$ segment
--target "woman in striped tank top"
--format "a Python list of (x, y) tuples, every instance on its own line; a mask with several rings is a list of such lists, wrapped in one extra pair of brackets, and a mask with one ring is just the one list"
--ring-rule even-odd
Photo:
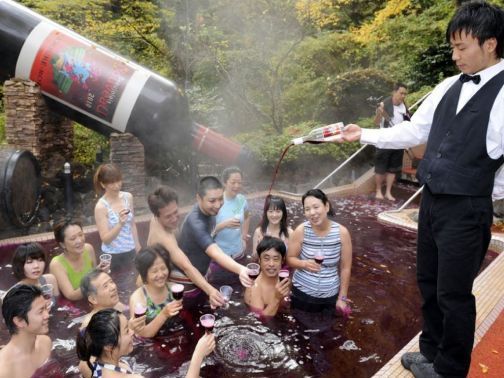
[(317, 312), (325, 310), (337, 310), (346, 315), (350, 309), (347, 296), (351, 272), (352, 252), (352, 246), (349, 231), (345, 228), (327, 217), (334, 215), (331, 204), (325, 193), (318, 189), (311, 189), (303, 195), (302, 201), (304, 213), (307, 220), (296, 228), (289, 239), (289, 248), (287, 258), (288, 265), (294, 268), (292, 295), (292, 307), (309, 312)]

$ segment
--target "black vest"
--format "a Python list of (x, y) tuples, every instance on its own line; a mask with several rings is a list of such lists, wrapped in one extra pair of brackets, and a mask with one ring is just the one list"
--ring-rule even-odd
[(419, 165), (416, 176), (421, 184), (426, 184), (432, 193), (437, 194), (465, 195), (470, 196), (487, 196), (492, 194), (495, 173), (504, 161), (503, 157), (494, 160), (488, 156), (486, 145), (486, 137), (491, 109), (499, 92), (504, 84), (504, 71), (501, 71), (481, 88), (466, 104), (457, 115), (456, 111), (462, 85), (458, 79), (449, 89), (439, 103), (434, 113), (432, 125), (428, 139), (425, 154)]

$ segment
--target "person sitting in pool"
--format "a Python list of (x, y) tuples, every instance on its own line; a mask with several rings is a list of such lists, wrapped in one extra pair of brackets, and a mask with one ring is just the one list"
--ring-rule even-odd
[(207, 294), (211, 305), (215, 307), (224, 305), (224, 300), (218, 290), (208, 283), (204, 277), (194, 266), (183, 251), (179, 247), (175, 234), (177, 230), (179, 217), (178, 210), (178, 197), (176, 192), (165, 186), (161, 186), (155, 192), (148, 196), (148, 204), (151, 211), (154, 215), (149, 224), (149, 232), (147, 241), (147, 245), (161, 244), (168, 251), (171, 261), (181, 272), (177, 275), (172, 271), (171, 281), (177, 282), (185, 285), (187, 293), (191, 285), (195, 285)]
[(331, 311), (337, 310), (347, 315), (350, 309), (347, 297), (351, 273), (352, 253), (352, 247), (350, 235), (346, 228), (328, 218), (334, 214), (331, 204), (324, 192), (319, 189), (311, 189), (302, 196), (302, 204), (307, 221), (299, 225), (291, 235), (287, 257), (288, 265), (295, 269), (293, 276), (293, 284), (291, 298), (291, 308), (297, 309), (308, 312)]
[(260, 316), (269, 317), (275, 316), (284, 299), (288, 295), (290, 288), (290, 281), (288, 278), (281, 280), (279, 278), (279, 273), (285, 260), (286, 252), (286, 248), (284, 243), (281, 239), (269, 236), (265, 236), (258, 245), (256, 252), (259, 257), (260, 273), (252, 287), (246, 288), (244, 298), (246, 304), (250, 306), (251, 310), (259, 314)]
[(286, 206), (284, 201), (281, 197), (270, 195), (268, 195), (265, 200), (264, 208), (261, 220), (259, 225), (254, 232), (253, 239), (252, 257), (257, 259), (257, 247), (263, 237), (267, 235), (279, 238), (288, 246), (288, 241), (289, 235), (294, 231), (287, 225), (287, 215), (288, 217)]
[(141, 249), (135, 260), (135, 265), (143, 283), (142, 287), (139, 288), (131, 295), (129, 303), (130, 307), (130, 317), (134, 319), (136, 308), (145, 308), (146, 326), (136, 331), (139, 336), (146, 337), (154, 337), (167, 322), (178, 314), (182, 309), (182, 300), (174, 300), (171, 293), (168, 283), (170, 261), (168, 253), (162, 245), (158, 244)]
[(12, 260), (12, 268), (14, 276), (19, 280), (18, 284), (35, 285), (41, 287), (42, 285), (51, 284), (53, 291), (53, 298), (57, 298), (59, 295), (59, 291), (58, 284), (54, 275), (49, 273), (44, 274), (47, 263), (47, 257), (45, 251), (41, 245), (37, 243), (26, 243), (18, 246), (15, 251)]
[(43, 297), (41, 289), (33, 285), (20, 284), (11, 288), (4, 297), (2, 307), (2, 314), (11, 338), (7, 344), (0, 351), (0, 377), (28, 378), (33, 376), (36, 371), (44, 366), (49, 359), (52, 348), (52, 342), (47, 334), (49, 330), (49, 311), (47, 302)]
[[(84, 276), (80, 283), (80, 288), (84, 299), (85, 297), (91, 308), (91, 312), (86, 315), (81, 324), (81, 328), (85, 328), (93, 314), (102, 309), (107, 308), (113, 308), (121, 312), (125, 312), (127, 310), (127, 306), (120, 302), (118, 293), (117, 286), (109, 274), (99, 269), (95, 268)], [(134, 324), (138, 323), (139, 325), (143, 322), (135, 319)]]
[[(86, 298), (91, 308), (91, 312), (85, 316), (81, 324), (81, 331), (87, 326), (92, 316), (97, 312), (103, 309), (109, 308), (113, 308), (121, 312), (126, 311), (126, 306), (120, 302), (116, 284), (108, 274), (98, 269), (92, 269), (81, 281), (80, 286), (83, 297)], [(129, 323), (130, 328), (137, 333), (145, 324), (145, 316), (136, 318), (132, 318)], [(92, 373), (86, 361), (80, 361), (79, 368), (81, 375), (85, 378), (91, 377)]]
[(56, 278), (61, 293), (69, 300), (74, 301), (82, 299), (82, 294), (80, 288), (80, 282), (83, 277), (96, 266), (96, 260), (95, 251), (92, 245), (85, 242), (85, 236), (81, 224), (73, 220), (65, 220), (54, 225), (54, 233), (55, 239), (63, 250), (63, 253), (53, 258), (50, 264), (50, 271)]
[[(80, 360), (86, 361), (92, 372), (92, 377), (115, 378), (123, 377), (128, 378), (142, 377), (142, 375), (136, 374), (132, 371), (131, 367), (122, 358), (132, 352), (133, 348), (133, 335), (128, 325), (128, 321), (124, 315), (116, 310), (112, 309), (103, 309), (94, 314), (85, 330), (77, 335), (77, 354)], [(215, 340), (213, 334), (206, 334), (197, 343), (186, 377), (191, 378), (199, 377), (200, 367), (205, 356), (211, 353), (215, 347)]]
[(223, 252), (214, 239), (213, 232), (215, 225), (215, 218), (223, 204), (223, 186), (217, 178), (212, 176), (205, 176), (199, 180), (196, 197), (197, 202), (192, 209), (187, 215), (182, 225), (178, 239), (180, 247), (184, 251), (191, 262), (202, 275), (206, 275), (210, 264), (212, 260), (225, 269), (238, 275), (243, 286), (248, 287), (252, 285), (252, 280), (248, 277), (247, 268), (237, 262), (227, 254)]

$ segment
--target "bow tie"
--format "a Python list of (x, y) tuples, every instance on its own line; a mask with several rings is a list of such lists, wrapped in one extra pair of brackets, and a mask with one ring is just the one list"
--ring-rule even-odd
[(473, 76), (465, 74), (462, 74), (459, 78), (459, 80), (463, 83), (470, 82), (468, 81), (473, 81), (476, 85), (480, 83), (481, 79), (480, 75), (475, 75)]

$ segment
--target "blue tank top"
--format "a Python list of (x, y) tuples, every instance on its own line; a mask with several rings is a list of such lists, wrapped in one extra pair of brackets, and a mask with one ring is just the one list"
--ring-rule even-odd
[(332, 220), (329, 233), (324, 237), (319, 237), (314, 231), (309, 221), (304, 222), (304, 236), (301, 250), (299, 258), (302, 260), (314, 259), (315, 251), (322, 249), (324, 253), (324, 260), (318, 273), (313, 273), (306, 270), (299, 269), (295, 270), (293, 277), (293, 285), (302, 292), (313, 297), (322, 298), (326, 298), (334, 296), (339, 292), (340, 281), (339, 272), (339, 265), (341, 254), (341, 244), (340, 225)]
[[(101, 248), (103, 253), (116, 254), (129, 252), (135, 248), (135, 244), (132, 229), (132, 225), (134, 221), (132, 211), (127, 215), (127, 220), (121, 228), (119, 233), (114, 240), (112, 240), (110, 244), (102, 243)], [(104, 205), (108, 212), (107, 217), (109, 230), (119, 223), (119, 214), (115, 212), (105, 198), (101, 196), (100, 200)], [(120, 192), (119, 196), (123, 199), (125, 208), (129, 208), (129, 205), (126, 192)]]

